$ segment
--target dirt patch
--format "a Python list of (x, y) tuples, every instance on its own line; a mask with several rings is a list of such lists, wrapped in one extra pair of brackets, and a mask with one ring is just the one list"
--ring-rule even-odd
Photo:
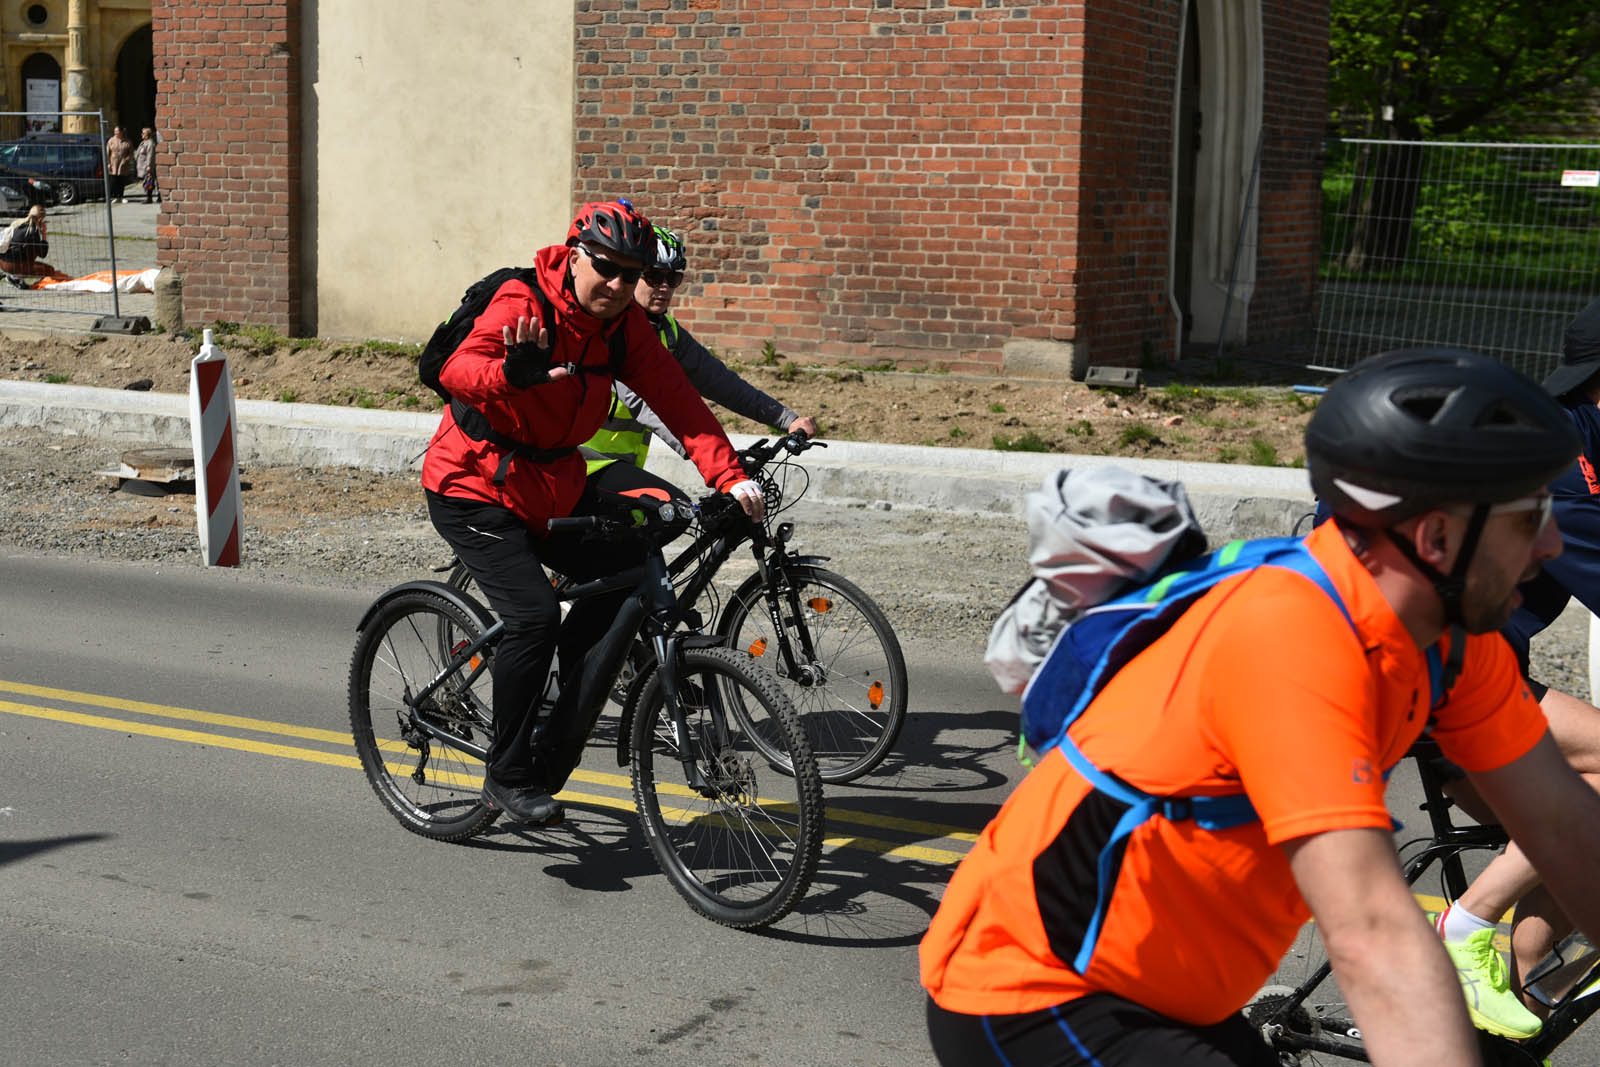
[[(884, 371), (839, 365), (803, 365), (778, 354), (769, 360), (728, 361), (741, 375), (800, 413), (815, 416), (826, 438), (916, 445), (1121, 456), (1266, 465), (1300, 465), (1303, 429), (1316, 400), (1285, 385), (1263, 386), (1152, 370), (1151, 384), (1131, 392), (1096, 389), (1072, 382), (1051, 383)], [(438, 398), (418, 382), (415, 369), (416, 347), (391, 343), (282, 338), (249, 327), (216, 338), (229, 356), (236, 393), (242, 399), (426, 411), (438, 410)], [(112, 388), (140, 388), (171, 393), (187, 393), (189, 364), (198, 349), (198, 338), (62, 335), (0, 338), (0, 377)], [(730, 432), (765, 432), (765, 428), (715, 407)]]

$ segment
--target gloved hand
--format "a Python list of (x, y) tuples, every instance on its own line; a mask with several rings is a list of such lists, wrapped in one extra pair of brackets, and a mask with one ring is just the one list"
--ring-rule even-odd
[(734, 483), (725, 491), (736, 500), (750, 519), (758, 522), (763, 518), (765, 511), (764, 495), (759, 485), (752, 480), (747, 479)]
[(550, 357), (552, 350), (546, 329), (540, 325), (535, 337), (532, 320), (519, 316), (514, 333), (511, 326), (503, 327), (503, 338), (507, 351), (503, 363), (503, 372), (509, 384), (519, 389), (558, 380), (568, 375), (571, 370), (565, 365), (552, 365)]

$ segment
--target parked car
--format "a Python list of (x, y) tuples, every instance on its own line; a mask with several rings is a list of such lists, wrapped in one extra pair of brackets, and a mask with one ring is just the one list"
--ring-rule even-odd
[(103, 147), (95, 134), (31, 134), (19, 141), (0, 143), (0, 181), (14, 178), (26, 180), (32, 179), (49, 185), (58, 203), (65, 205), (105, 195)]
[(54, 206), (59, 202), (54, 184), (44, 179), (36, 178), (25, 178), (18, 176), (0, 176), (0, 187), (12, 195), (22, 197), (26, 206), (38, 205), (46, 207)]
[(9, 184), (0, 182), (0, 217), (16, 217), (25, 214), (31, 205), (24, 196)]

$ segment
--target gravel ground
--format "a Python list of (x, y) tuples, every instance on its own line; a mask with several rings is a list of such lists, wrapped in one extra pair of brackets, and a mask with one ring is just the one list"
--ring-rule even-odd
[[(803, 500), (785, 516), (797, 524), (793, 544), (804, 553), (832, 556), (827, 566), (858, 584), (880, 604), (902, 637), (961, 641), (981, 649), (991, 621), (1026, 578), (1026, 530), (1020, 519), (821, 505)], [(381, 476), (354, 470), (256, 467), (243, 470), (244, 558), (240, 573), (377, 592), (399, 582), (421, 578), (450, 558), (449, 549), (427, 521), (421, 488), (414, 476)], [(118, 482), (99, 475), (118, 467), (123, 447), (95, 440), (14, 429), (0, 431), (0, 547), (55, 556), (79, 555), (160, 565), (189, 562), (200, 565), (193, 492), (156, 497), (115, 490)], [(747, 556), (734, 555), (718, 584), (728, 589), (752, 569)]]
[[(987, 516), (829, 506), (802, 500), (787, 516), (796, 522), (795, 545), (803, 552), (832, 556), (829, 567), (860, 585), (880, 604), (903, 639), (937, 639), (982, 649), (990, 623), (1026, 578), (1026, 528), (1020, 520)], [(427, 576), (451, 554), (427, 521), (416, 478), (380, 476), (349, 469), (254, 468), (243, 471), (245, 529), (243, 575), (296, 580), (323, 586), (378, 591), (403, 581)], [(123, 447), (101, 441), (13, 429), (0, 431), (0, 546), (17, 552), (123, 560), (146, 564), (200, 563), (192, 493), (153, 497), (116, 490), (117, 482), (98, 473), (117, 469)], [(1554, 687), (1587, 697), (1587, 614), (1575, 606), (1534, 642), (1534, 676)], [(738, 555), (724, 568), (725, 589), (751, 569)]]

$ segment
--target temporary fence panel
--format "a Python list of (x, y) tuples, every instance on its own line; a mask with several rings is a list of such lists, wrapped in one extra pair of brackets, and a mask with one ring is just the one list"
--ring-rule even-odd
[(1487, 353), (1539, 379), (1558, 363), (1563, 329), (1600, 291), (1600, 145), (1383, 141), (1349, 139), (1329, 141), (1323, 179), (1323, 233), (1313, 365), (1344, 370), (1371, 353), (1414, 345), (1459, 346)]
[[(44, 208), (48, 249), (34, 261), (0, 252), (0, 311), (96, 316), (120, 315), (119, 287), (111, 281), (155, 265), (154, 240), (117, 243), (113, 213), (113, 195), (119, 185), (108, 172), (106, 142), (109, 136), (99, 112), (0, 113), (0, 231), (21, 223), (34, 205)], [(52, 284), (61, 279), (84, 280), (64, 287)], [(135, 178), (127, 188), (144, 195)], [(81, 128), (81, 132), (57, 132), (71, 127)]]

